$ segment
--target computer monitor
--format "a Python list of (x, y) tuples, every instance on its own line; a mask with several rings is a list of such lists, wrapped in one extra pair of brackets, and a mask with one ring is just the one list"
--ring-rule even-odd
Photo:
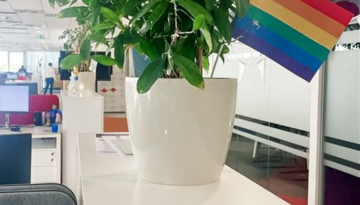
[(18, 78), (18, 74), (16, 73), (12, 73), (10, 72), (6, 74), (6, 79), (9, 80), (17, 80)]
[(10, 123), (9, 114), (12, 113), (25, 113), (29, 112), (30, 105), (29, 104), (30, 93), (29, 90), (29, 86), (24, 85), (24, 86), (15, 85), (7, 84), (3, 84), (1, 85), (0, 86), (0, 112), (5, 113), (5, 128), (9, 128), (9, 121)]

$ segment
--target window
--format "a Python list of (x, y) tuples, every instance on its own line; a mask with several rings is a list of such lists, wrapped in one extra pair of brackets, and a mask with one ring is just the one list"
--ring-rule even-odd
[(0, 71), (5, 72), (9, 71), (8, 70), (8, 52), (6, 51), (0, 51)]
[(10, 52), (9, 55), (9, 71), (16, 72), (18, 71), (22, 64), (23, 66), (24, 64), (24, 53), (22, 52)]

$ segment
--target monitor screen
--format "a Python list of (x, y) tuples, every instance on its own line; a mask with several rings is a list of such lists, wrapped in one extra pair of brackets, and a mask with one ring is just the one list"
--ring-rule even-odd
[(16, 80), (18, 77), (17, 73), (7, 73), (7, 75), (6, 79), (9, 80)]
[(20, 113), (24, 113), (29, 112), (29, 86), (23, 86), (7, 84), (3, 84), (5, 85), (0, 85), (0, 112), (9, 113), (15, 112)]

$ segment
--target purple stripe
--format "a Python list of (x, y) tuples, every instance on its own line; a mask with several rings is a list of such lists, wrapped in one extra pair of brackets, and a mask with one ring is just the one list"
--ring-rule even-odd
[(307, 81), (310, 82), (316, 72), (314, 72), (309, 68), (301, 64), (292, 58), (287, 55), (283, 52), (277, 48), (272, 46), (262, 39), (248, 32), (244, 33), (246, 31), (238, 27), (233, 27), (233, 34), (237, 34), (237, 36), (243, 35), (242, 36), (242, 37), (238, 40), (249, 46), (262, 53), (268, 57), (281, 65), (293, 73)]

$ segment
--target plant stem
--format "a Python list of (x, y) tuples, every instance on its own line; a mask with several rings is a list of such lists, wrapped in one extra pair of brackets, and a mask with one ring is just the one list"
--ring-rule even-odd
[(213, 66), (210, 78), (214, 78), (213, 77), (215, 71), (216, 65), (221, 54), (224, 47), (224, 44), (222, 44), (219, 50), (219, 54), (218, 52), (217, 56), (215, 60), (215, 62)]

